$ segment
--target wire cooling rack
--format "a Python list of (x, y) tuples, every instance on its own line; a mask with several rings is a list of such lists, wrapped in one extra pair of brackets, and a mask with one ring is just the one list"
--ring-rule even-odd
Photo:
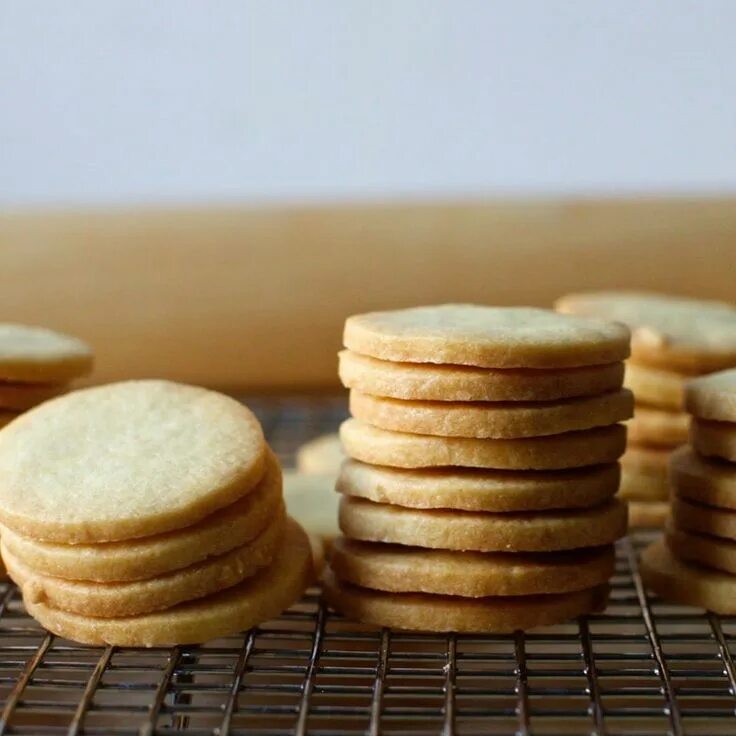
[[(0, 734), (127, 734), (252, 735), (307, 734), (338, 736), (393, 734), (532, 734), (564, 736), (618, 734), (736, 734), (736, 669), (733, 658), (736, 619), (712, 616), (695, 609), (664, 604), (646, 596), (637, 568), (636, 553), (654, 535), (644, 532), (618, 544), (617, 569), (608, 611), (569, 624), (505, 636), (442, 635), (432, 636), (383, 631), (349, 622), (323, 608), (315, 588), (281, 617), (254, 630), (203, 645), (158, 649), (90, 648), (49, 635), (25, 614), (15, 586), (0, 584), (0, 688), (4, 705), (0, 721)], [(288, 467), (298, 444), (337, 426), (345, 411), (342, 399), (264, 399), (247, 402), (259, 413), (271, 442)]]

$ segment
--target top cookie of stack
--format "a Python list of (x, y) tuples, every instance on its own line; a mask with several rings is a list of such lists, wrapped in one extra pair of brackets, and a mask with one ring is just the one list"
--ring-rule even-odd
[(630, 392), (621, 388), (630, 335), (624, 326), (531, 308), (497, 308), (469, 305), (445, 305), (353, 316), (346, 321), (339, 371), (343, 383), (351, 389), (350, 407), (353, 417), (344, 423), (340, 432), (349, 459), (343, 466), (336, 486), (341, 493), (340, 525), (345, 537), (337, 540), (326, 582), (328, 601), (349, 615), (381, 625), (430, 630), (503, 631), (555, 622), (600, 606), (612, 565), (611, 543), (625, 532), (626, 508), (612, 499), (619, 483), (617, 461), (625, 446), (625, 429), (617, 423), (631, 417), (633, 402)]
[(636, 396), (636, 415), (629, 425), (629, 447), (622, 460), (621, 494), (631, 501), (631, 524), (636, 525), (663, 525), (668, 509), (667, 465), (671, 451), (687, 442), (689, 417), (684, 411), (685, 384), (688, 378), (736, 366), (736, 307), (725, 303), (636, 292), (599, 292), (568, 295), (557, 301), (556, 307), (560, 312), (612, 320), (627, 324), (632, 330), (631, 357), (627, 364), (625, 383)]

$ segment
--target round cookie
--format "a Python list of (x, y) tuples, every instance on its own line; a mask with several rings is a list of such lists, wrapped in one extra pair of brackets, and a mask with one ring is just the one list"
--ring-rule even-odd
[(54, 608), (87, 616), (110, 618), (136, 615), (169, 608), (185, 601), (201, 598), (233, 586), (270, 564), (283, 538), (285, 515), (282, 509), (280, 515), (251, 542), (221, 555), (162, 576), (138, 581), (118, 583), (103, 583), (59, 578), (44, 575), (35, 571), (19, 558), (11, 554), (5, 545), (0, 543), (2, 554), (10, 576), (20, 586), (25, 601), (46, 604)]
[(366, 543), (339, 537), (333, 547), (330, 566), (340, 580), (366, 588), (390, 592), (414, 592), (467, 597), (508, 596), (571, 592), (604, 584), (614, 573), (615, 554), (612, 546), (572, 552), (534, 554), (465, 552), (424, 549), (407, 546)]
[(625, 359), (629, 353), (629, 331), (622, 325), (559, 314), (546, 310), (522, 307), (493, 307), (465, 304), (448, 304), (355, 315), (345, 320), (344, 345), (353, 352), (388, 361), (467, 365), (492, 368), (562, 368), (613, 363)]
[(633, 415), (633, 394), (625, 389), (596, 396), (537, 403), (515, 402), (431, 402), (394, 399), (363, 394), (353, 389), (350, 393), (350, 411), (353, 417), (383, 429), (416, 434), (471, 438), (510, 439), (551, 435), (609, 425), (628, 419)]
[(329, 546), (339, 533), (337, 521), (339, 497), (335, 490), (333, 477), (314, 475), (304, 475), (300, 473), (288, 472), (284, 474), (284, 498), (289, 515), (303, 527), (308, 534), (316, 536)]
[(664, 526), (670, 514), (670, 504), (665, 501), (643, 501), (633, 500), (628, 503), (629, 511), (629, 526), (632, 528), (660, 528)]
[(304, 444), (298, 449), (296, 459), (297, 470), (303, 474), (326, 475), (336, 475), (345, 456), (338, 434), (334, 433), (321, 436)]
[(675, 447), (687, 443), (690, 417), (686, 412), (673, 412), (637, 404), (633, 418), (627, 422), (629, 441), (636, 444), (664, 447)]
[(113, 541), (161, 533), (190, 525), (252, 490), (265, 472), (266, 446), (258, 419), (245, 407), (233, 399), (208, 390), (163, 381), (151, 380), (123, 382), (74, 392), (48, 402), (24, 414), (0, 433), (0, 522), (21, 534), (48, 541), (75, 543)]
[(693, 418), (691, 425), (690, 437), (693, 447), (701, 454), (710, 457), (717, 457), (736, 463), (736, 422), (729, 422), (715, 421)]
[(671, 552), (663, 540), (658, 540), (643, 551), (640, 565), (642, 577), (646, 585), (663, 599), (686, 605), (704, 608), (723, 615), (736, 614), (736, 576), (690, 563), (679, 559)]
[(305, 532), (291, 519), (287, 524), (283, 542), (271, 565), (252, 577), (225, 591), (161, 611), (135, 616), (105, 619), (62, 611), (42, 602), (24, 601), (27, 612), (53, 634), (85, 644), (142, 647), (164, 646), (200, 643), (232, 634), (253, 627), (278, 615), (300, 597), (313, 578), (313, 570), (309, 540)]
[(537, 438), (503, 439), (449, 438), (396, 432), (381, 429), (355, 419), (348, 419), (340, 426), (340, 436), (348, 456), (370, 464), (408, 468), (451, 466), (519, 470), (554, 470), (580, 467), (614, 462), (625, 451), (626, 431), (622, 424)]
[(676, 528), (693, 531), (713, 536), (736, 540), (736, 511), (705, 506), (682, 499), (678, 497), (673, 497), (671, 505), (673, 524)]
[(629, 446), (621, 459), (621, 480), (619, 494), (622, 498), (638, 501), (655, 501), (669, 499), (669, 487), (667, 473), (667, 465), (670, 454), (669, 450)]
[(339, 354), (339, 374), (344, 386), (372, 395), (400, 399), (447, 401), (548, 401), (581, 396), (590, 396), (620, 389), (623, 380), (624, 366), (623, 362), (563, 369), (493, 369), (459, 365), (444, 365), (385, 361), (343, 349)]
[(677, 495), (704, 505), (736, 510), (736, 467), (724, 461), (708, 459), (693, 451), (691, 447), (685, 446), (672, 453), (670, 464), (670, 482)]
[(562, 313), (588, 316), (618, 321), (631, 327), (631, 354), (633, 362), (692, 375), (716, 371), (736, 365), (736, 307), (730, 304), (650, 293), (613, 291), (574, 294), (563, 297), (554, 306)]
[(65, 386), (50, 384), (28, 384), (4, 382), (0, 382), (0, 415), (6, 410), (17, 411), (24, 411), (53, 398), (64, 392)]
[(674, 527), (669, 527), (666, 534), (667, 544), (674, 554), (681, 559), (734, 574), (736, 574), (736, 542), (711, 536), (688, 532)]
[(604, 608), (608, 597), (608, 587), (604, 586), (567, 593), (534, 596), (467, 598), (416, 593), (387, 593), (359, 587), (338, 580), (328, 567), (324, 577), (324, 593), (327, 603), (347, 617), (378, 626), (399, 629), (432, 632), (505, 633), (563, 622)]
[(688, 412), (701, 419), (729, 422), (736, 422), (736, 369), (734, 369), (699, 378), (689, 381), (686, 387), (686, 407)]
[(275, 518), (283, 512), (281, 471), (276, 458), (269, 451), (266, 475), (255, 490), (228, 506), (215, 512), (196, 524), (183, 529), (145, 538), (100, 544), (63, 544), (44, 542), (21, 536), (6, 528), (2, 528), (2, 542), (11, 552), (39, 573), (57, 577), (105, 582), (115, 582), (139, 580), (166, 574), (201, 562), (210, 556), (221, 555), (252, 540)]
[(682, 411), (684, 407), (685, 385), (686, 377), (678, 373), (635, 363), (628, 361), (626, 367), (624, 385), (633, 391), (637, 401), (649, 406), (676, 411)]
[(363, 498), (379, 503), (424, 509), (442, 508), (472, 511), (506, 512), (588, 507), (595, 506), (611, 498), (619, 486), (620, 470), (616, 463), (570, 470), (552, 471), (499, 471), (458, 468), (398, 469), (371, 465), (348, 459), (342, 466), (336, 485), (337, 491), (345, 495)]
[(469, 512), (453, 510), (421, 510), (376, 503), (351, 497), (343, 497), (340, 502), (339, 525), (344, 535), (355, 539), (436, 549), (469, 550), (484, 552), (510, 551), (517, 552), (533, 552), (567, 550), (610, 544), (626, 534), (627, 510), (625, 502), (615, 499), (595, 508), (544, 512), (491, 514), (486, 512)]
[(61, 383), (85, 375), (91, 371), (93, 362), (92, 350), (85, 343), (76, 338), (43, 328), (7, 323), (0, 323), (0, 380), (24, 383)]

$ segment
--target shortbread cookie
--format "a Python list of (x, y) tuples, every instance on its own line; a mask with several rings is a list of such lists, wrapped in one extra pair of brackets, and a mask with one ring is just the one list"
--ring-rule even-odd
[(343, 497), (340, 502), (339, 525), (345, 535), (358, 540), (415, 546), (424, 548), (479, 551), (483, 552), (500, 551), (529, 552), (566, 550), (610, 544), (626, 533), (627, 511), (625, 502), (615, 499), (595, 508), (544, 512), (495, 514), (482, 512), (468, 512), (453, 510), (421, 510), (376, 503), (359, 498)]
[(571, 470), (549, 471), (497, 471), (459, 468), (399, 469), (371, 465), (348, 459), (343, 465), (337, 480), (336, 488), (341, 494), (363, 498), (376, 502), (424, 509), (441, 508), (475, 511), (504, 512), (589, 507), (598, 505), (609, 499), (615, 494), (619, 484), (619, 467), (615, 463)]
[(660, 528), (664, 526), (670, 514), (670, 506), (669, 502), (663, 501), (641, 501), (633, 500), (628, 503), (629, 511), (629, 526), (632, 528)]
[(677, 495), (704, 505), (736, 510), (736, 465), (717, 459), (708, 459), (693, 451), (688, 445), (673, 452), (670, 464), (670, 482)]
[(370, 464), (409, 468), (452, 466), (522, 470), (550, 470), (580, 467), (614, 462), (625, 451), (626, 431), (623, 424), (537, 438), (501, 439), (450, 438), (404, 433), (381, 429), (355, 419), (348, 419), (341, 425), (340, 436), (348, 456)]
[(311, 535), (315, 535), (329, 546), (339, 532), (337, 521), (339, 497), (335, 490), (334, 476), (308, 475), (290, 472), (284, 475), (284, 496), (288, 513), (293, 518)]
[(667, 463), (670, 454), (669, 450), (654, 448), (644, 448), (629, 445), (621, 460), (621, 482), (619, 492), (620, 496), (630, 500), (647, 501), (666, 500), (669, 495), (669, 487), (667, 475)]
[(693, 418), (691, 425), (690, 437), (693, 447), (701, 454), (710, 457), (717, 457), (736, 463), (736, 422), (729, 422), (713, 421)]
[(279, 516), (257, 537), (246, 545), (166, 575), (133, 582), (115, 583), (104, 583), (66, 579), (40, 574), (19, 558), (13, 555), (4, 544), (0, 543), (2, 554), (10, 576), (20, 586), (25, 601), (46, 604), (54, 608), (87, 616), (108, 618), (136, 615), (169, 608), (185, 601), (201, 598), (234, 586), (270, 564), (283, 538), (286, 514), (282, 510)]
[(16, 324), (0, 323), (0, 380), (27, 383), (61, 383), (85, 375), (91, 371), (93, 360), (92, 352), (88, 345), (74, 337), (42, 328)]
[(339, 467), (345, 456), (338, 433), (321, 436), (304, 444), (298, 449), (296, 459), (297, 470), (303, 474), (329, 475), (333, 477), (337, 474)]
[(563, 369), (493, 369), (459, 365), (439, 365), (427, 363), (404, 363), (381, 360), (346, 350), (339, 352), (339, 375), (344, 385), (368, 394), (399, 399), (446, 401), (548, 401), (581, 396), (590, 396), (619, 389), (622, 385), (624, 370), (623, 362)]
[(686, 407), (688, 412), (701, 419), (729, 422), (736, 422), (736, 369), (734, 369), (695, 379), (688, 382), (686, 389)]
[(522, 307), (493, 307), (465, 304), (447, 304), (356, 315), (346, 319), (343, 344), (354, 352), (388, 361), (468, 365), (493, 368), (562, 368), (613, 363), (625, 359), (629, 353), (629, 331), (622, 325), (559, 314), (546, 310)]
[(718, 508), (714, 508), (691, 502), (675, 496), (671, 503), (673, 524), (677, 528), (688, 530), (719, 537), (736, 540), (736, 511)]
[(734, 574), (736, 574), (736, 542), (729, 540), (711, 536), (689, 532), (671, 526), (667, 531), (666, 537), (668, 546), (676, 556), (682, 559)]
[(259, 421), (246, 407), (232, 399), (212, 391), (163, 381), (151, 380), (119, 383), (74, 392), (41, 405), (18, 418), (0, 434), (0, 522), (22, 534), (49, 541), (73, 543), (112, 541), (161, 533), (193, 524), (252, 490), (265, 472), (266, 447)]
[(354, 389), (350, 393), (350, 410), (353, 417), (383, 429), (417, 434), (453, 437), (504, 439), (545, 436), (609, 425), (628, 419), (633, 415), (633, 394), (625, 389), (596, 396), (545, 402), (436, 402), (401, 400), (362, 394)]
[(608, 596), (608, 585), (569, 593), (532, 596), (469, 598), (415, 593), (387, 593), (364, 588), (340, 581), (328, 568), (324, 577), (324, 594), (329, 605), (348, 617), (370, 624), (397, 629), (432, 632), (505, 633), (563, 622), (605, 608)]
[(704, 608), (723, 615), (736, 614), (736, 576), (681, 560), (672, 554), (663, 540), (659, 540), (644, 550), (641, 559), (641, 572), (645, 584), (661, 598), (686, 605)]
[(650, 406), (675, 411), (681, 411), (684, 407), (685, 383), (686, 377), (678, 373), (635, 363), (629, 361), (626, 366), (624, 385), (633, 391), (637, 401)]
[(29, 384), (5, 382), (0, 381), (0, 416), (7, 410), (18, 412), (24, 411), (59, 395), (64, 391), (66, 387), (56, 384)]
[(281, 473), (277, 459), (270, 454), (267, 473), (257, 488), (231, 505), (217, 511), (196, 524), (186, 528), (151, 537), (100, 544), (64, 544), (44, 542), (21, 536), (7, 528), (2, 528), (2, 541), (11, 552), (39, 573), (57, 577), (104, 582), (135, 581), (166, 574), (201, 562), (211, 556), (221, 555), (254, 539), (271, 521), (283, 512)]
[(627, 422), (629, 442), (644, 445), (664, 447), (675, 447), (687, 443), (690, 417), (687, 413), (667, 411), (637, 404), (633, 418)]
[(407, 546), (368, 543), (339, 537), (333, 547), (330, 566), (339, 579), (362, 587), (389, 592), (417, 592), (466, 597), (508, 596), (571, 592), (604, 584), (614, 573), (615, 554), (612, 546), (572, 552), (532, 554), (516, 553), (491, 553), (430, 550)]
[(276, 616), (298, 599), (314, 577), (309, 541), (305, 532), (295, 522), (289, 521), (284, 536), (284, 540), (271, 565), (252, 577), (225, 591), (161, 611), (135, 616), (108, 619), (98, 618), (62, 611), (42, 602), (24, 601), (27, 611), (43, 626), (56, 635), (86, 644), (142, 647), (163, 646), (200, 643), (232, 634), (255, 626)]
[(631, 345), (632, 361), (642, 364), (690, 374), (708, 373), (736, 365), (736, 307), (730, 304), (650, 293), (611, 291), (568, 295), (557, 301), (555, 306), (560, 312), (614, 320), (628, 325), (632, 328)]

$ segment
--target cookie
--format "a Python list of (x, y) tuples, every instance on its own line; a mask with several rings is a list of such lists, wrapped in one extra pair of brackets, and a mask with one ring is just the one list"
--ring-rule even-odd
[(303, 474), (330, 475), (334, 477), (337, 473), (341, 462), (344, 460), (345, 456), (339, 436), (335, 433), (321, 436), (304, 444), (298, 449), (296, 459), (297, 470)]
[(527, 552), (567, 550), (611, 544), (626, 533), (627, 511), (625, 502), (615, 499), (597, 507), (586, 509), (525, 513), (509, 513), (497, 514), (451, 510), (421, 510), (376, 503), (352, 497), (343, 497), (340, 502), (339, 523), (342, 532), (348, 537), (364, 541), (391, 543), (428, 548), (488, 552), (504, 551)]
[(681, 559), (731, 573), (736, 575), (736, 542), (711, 536), (693, 533), (672, 527), (667, 529), (666, 538), (669, 547), (673, 554)]
[(620, 497), (630, 500), (648, 501), (666, 500), (669, 496), (669, 486), (667, 474), (667, 464), (670, 452), (666, 450), (629, 446), (621, 459), (621, 480), (619, 492)]
[(314, 535), (329, 545), (334, 540), (338, 533), (337, 517), (339, 497), (335, 490), (334, 477), (315, 475), (304, 475), (300, 473), (288, 472), (284, 474), (284, 498), (289, 515), (297, 521), (309, 535)]
[(535, 554), (466, 552), (424, 549), (406, 546), (368, 543), (339, 537), (333, 547), (330, 566), (340, 580), (366, 588), (389, 592), (414, 592), (466, 597), (511, 596), (570, 592), (604, 584), (614, 573), (615, 554), (612, 546), (572, 552)]
[(43, 603), (54, 608), (87, 616), (109, 618), (131, 616), (166, 609), (188, 600), (198, 599), (236, 585), (270, 564), (283, 538), (286, 514), (282, 510), (279, 516), (253, 540), (224, 554), (162, 576), (132, 582), (104, 583), (67, 579), (40, 574), (19, 558), (12, 554), (1, 542), (2, 554), (10, 576), (22, 590), (24, 601)]
[(551, 470), (573, 468), (614, 462), (625, 451), (626, 431), (623, 424), (537, 438), (503, 439), (450, 438), (404, 433), (381, 429), (355, 419), (348, 419), (340, 426), (340, 436), (348, 456), (370, 464), (408, 468), (451, 466), (519, 470)]
[(277, 458), (269, 453), (266, 475), (256, 489), (229, 506), (219, 510), (192, 526), (152, 537), (101, 544), (78, 544), (74, 545), (44, 542), (19, 535), (7, 528), (2, 528), (2, 542), (11, 552), (35, 570), (45, 575), (102, 582), (133, 581), (166, 574), (201, 562), (210, 556), (221, 555), (254, 539), (283, 510), (281, 473)]
[(247, 408), (233, 399), (204, 389), (156, 380), (112, 384), (70, 393), (25, 413), (0, 433), (0, 522), (19, 533), (47, 541), (74, 543), (114, 541), (166, 532), (193, 524), (251, 491), (265, 472), (266, 446), (259, 422)]
[(707, 534), (713, 536), (736, 540), (736, 511), (726, 509), (714, 508), (695, 503), (675, 496), (671, 503), (671, 508), (673, 524), (676, 528)]
[(685, 446), (675, 451), (672, 455), (670, 463), (670, 482), (677, 495), (704, 505), (736, 510), (736, 466), (718, 459), (708, 459), (693, 451), (691, 447)]
[(633, 415), (633, 395), (625, 389), (596, 396), (537, 403), (517, 402), (433, 402), (394, 399), (363, 394), (354, 389), (350, 393), (350, 411), (353, 417), (383, 429), (416, 434), (471, 438), (510, 439), (552, 435), (610, 425), (629, 418)]
[(736, 576), (690, 563), (679, 559), (671, 552), (663, 540), (658, 540), (643, 551), (640, 566), (643, 580), (648, 587), (663, 599), (686, 605), (704, 608), (723, 615), (736, 614)]
[(64, 386), (51, 384), (29, 384), (5, 382), (0, 381), (0, 417), (7, 409), (16, 412), (24, 411), (59, 395), (65, 390)]
[(693, 418), (691, 425), (690, 437), (693, 447), (701, 454), (710, 457), (717, 457), (736, 463), (736, 422), (727, 422), (715, 421)]
[(686, 377), (678, 373), (635, 363), (628, 361), (623, 385), (633, 391), (637, 401), (650, 406), (675, 411), (682, 411), (684, 407), (685, 385)]
[(633, 418), (627, 422), (629, 443), (663, 447), (675, 447), (687, 443), (690, 417), (687, 413), (668, 411), (647, 406), (637, 405)]
[(623, 362), (563, 369), (494, 369), (457, 365), (439, 365), (427, 363), (403, 363), (381, 360), (346, 350), (339, 352), (339, 375), (344, 386), (372, 395), (399, 399), (445, 401), (547, 401), (600, 394), (618, 389), (622, 386), (624, 367)]
[(386, 593), (352, 585), (339, 580), (328, 568), (324, 577), (324, 596), (329, 605), (346, 616), (369, 624), (396, 629), (431, 632), (504, 633), (559, 623), (603, 609), (608, 599), (608, 587), (604, 586), (567, 593), (532, 596), (471, 598), (414, 593)]
[(628, 503), (629, 511), (629, 526), (632, 528), (660, 528), (664, 526), (670, 514), (670, 506), (669, 502), (661, 501), (643, 501), (633, 500)]
[(141, 615), (106, 619), (86, 616), (57, 609), (44, 602), (24, 601), (27, 612), (53, 634), (85, 644), (142, 647), (164, 646), (200, 643), (236, 633), (260, 624), (278, 615), (300, 597), (313, 578), (313, 571), (310, 546), (306, 533), (294, 521), (289, 521), (284, 536), (284, 540), (271, 565), (252, 577), (225, 591), (161, 611)]
[(556, 302), (555, 307), (562, 313), (609, 319), (626, 324), (632, 329), (631, 342), (631, 356), (633, 362), (688, 374), (708, 373), (736, 365), (736, 308), (730, 304), (650, 293), (611, 291), (567, 295)]
[(695, 379), (688, 382), (686, 389), (686, 407), (688, 412), (701, 419), (729, 422), (736, 422), (736, 369), (734, 369)]
[(364, 498), (375, 502), (415, 508), (442, 508), (472, 511), (504, 512), (587, 507), (595, 506), (609, 499), (615, 494), (619, 484), (620, 470), (616, 463), (570, 470), (550, 471), (499, 471), (458, 468), (402, 469), (375, 466), (348, 459), (342, 466), (335, 487), (343, 495)]
[(447, 304), (357, 315), (347, 318), (343, 337), (345, 347), (357, 353), (388, 361), (466, 365), (491, 368), (564, 368), (613, 363), (625, 359), (629, 353), (629, 331), (622, 325), (559, 314), (546, 310), (522, 307), (493, 307), (465, 304)]
[(0, 323), (0, 380), (24, 383), (62, 383), (87, 374), (92, 370), (93, 354), (89, 346), (76, 338), (43, 328), (9, 323)]

